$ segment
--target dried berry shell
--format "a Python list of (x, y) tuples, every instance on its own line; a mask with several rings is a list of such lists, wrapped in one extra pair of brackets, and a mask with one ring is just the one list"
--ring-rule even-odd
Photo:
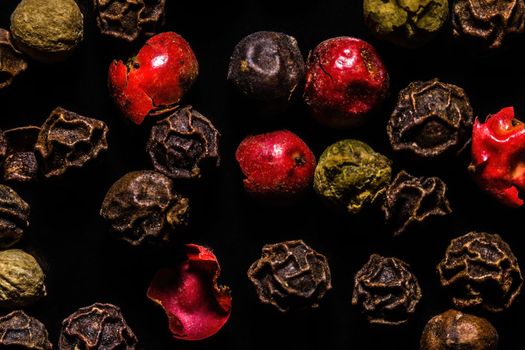
[(160, 305), (165, 311), (169, 321), (169, 328), (174, 338), (188, 340), (199, 340), (207, 338), (215, 334), (222, 328), (229, 318), (231, 311), (232, 298), (228, 287), (218, 285), (217, 280), (220, 274), (220, 267), (214, 254), (208, 249), (198, 245), (190, 244), (186, 246), (187, 252), (187, 260), (177, 267), (173, 268), (165, 268), (158, 271), (150, 284), (147, 294), (148, 298)]
[(127, 350), (135, 350), (137, 345), (138, 340), (133, 332), (126, 322), (120, 310), (117, 306), (110, 304), (96, 303), (90, 306), (81, 308), (72, 314), (63, 321), (59, 342), (59, 349), (62, 350), (108, 350), (112, 349)]
[(13, 81), (16, 77), (27, 69), (28, 65), (27, 61), (21, 53), (12, 45), (9, 31), (0, 28), (0, 90), (11, 85)]
[(38, 163), (34, 149), (40, 130), (38, 126), (26, 126), (7, 130), (4, 133), (7, 144), (7, 149), (3, 167), (3, 177), (5, 181), (20, 182), (29, 182), (37, 179), (39, 170)]
[(42, 164), (42, 171), (46, 178), (56, 177), (64, 174), (72, 169), (81, 168), (89, 162), (95, 159), (108, 148), (107, 138), (108, 128), (106, 124), (99, 120), (85, 117), (59, 107), (57, 107), (50, 115), (42, 126), (35, 146), (35, 150), (38, 157)]
[(17, 243), (22, 237), (29, 224), (29, 219), (30, 207), (14, 190), (9, 187), (4, 185), (0, 185), (0, 248), (7, 248)]
[(38, 320), (33, 317), (29, 316), (19, 309), (10, 313), (0, 318), (0, 348), (21, 350), (25, 349), (30, 350), (52, 350), (52, 345), (48, 338), (48, 333), (44, 325)]
[(217, 167), (220, 162), (218, 144), (220, 134), (209, 120), (190, 106), (186, 106), (173, 112), (172, 114), (156, 123), (152, 128), (147, 145), (147, 151), (153, 164), (154, 169), (173, 179), (184, 179), (199, 178), (207, 167)]

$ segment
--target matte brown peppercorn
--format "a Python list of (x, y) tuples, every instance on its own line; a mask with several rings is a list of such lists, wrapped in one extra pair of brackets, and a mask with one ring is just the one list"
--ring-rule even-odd
[(373, 254), (365, 265), (357, 273), (354, 280), (354, 289), (353, 293), (352, 304), (360, 307), (362, 311), (367, 317), (369, 322), (374, 324), (397, 325), (407, 322), (411, 315), (415, 312), (415, 308), (422, 296), (420, 287), (416, 278), (410, 271), (409, 265), (400, 259), (389, 257), (384, 257), (377, 254)]
[(20, 310), (16, 310), (0, 318), (0, 348), (11, 349), (16, 349), (20, 350), (24, 349), (31, 350), (52, 350), (52, 345), (48, 338), (48, 333), (44, 325), (38, 320), (26, 314)]
[(29, 224), (29, 219), (30, 207), (14, 190), (9, 187), (4, 185), (0, 185), (0, 248), (7, 248), (17, 243), (22, 237)]
[(447, 198), (447, 187), (445, 183), (437, 177), (415, 177), (402, 170), (396, 177), (387, 189), (385, 196), (385, 201), (383, 208), (387, 222), (394, 228), (394, 235), (402, 234), (416, 224), (424, 222), (432, 217), (449, 215), (452, 211)]
[(523, 33), (525, 25), (525, 4), (523, 0), (500, 0), (496, 1), (478, 0), (456, 0), (453, 7), (453, 13), (452, 20), (454, 36), (472, 41), (483, 47), (493, 49), (501, 47), (509, 36)]
[(449, 310), (432, 318), (425, 327), (420, 342), (420, 350), (496, 350), (498, 342), (498, 334), (495, 328), (486, 319), (454, 310)]
[(172, 180), (162, 174), (152, 171), (135, 171), (125, 175), (114, 183), (105, 196), (100, 213), (103, 218), (107, 220), (117, 237), (135, 246), (145, 243), (164, 242), (172, 240), (176, 234), (187, 226), (189, 213), (189, 200), (174, 192)]
[(480, 232), (471, 232), (458, 238), (452, 240), (447, 249), (445, 258), (440, 262), (437, 268), (440, 278), (441, 284), (452, 293), (454, 305), (458, 308), (477, 307), (493, 312), (503, 311), (509, 307), (520, 293), (524, 281), (516, 258), (507, 243), (503, 241), (499, 235)]
[(218, 166), (220, 162), (218, 144), (220, 134), (209, 120), (190, 106), (187, 106), (177, 110), (167, 117), (156, 123), (152, 128), (147, 145), (147, 150), (155, 170), (173, 179), (184, 179), (199, 178), (206, 169)]
[(85, 117), (59, 107), (58, 106), (51, 114), (44, 123), (41, 128), (35, 147), (36, 153), (42, 165), (42, 172), (46, 178), (50, 178), (60, 176), (73, 169), (82, 167), (99, 156), (103, 152), (108, 149), (107, 138), (108, 128), (106, 124), (99, 120)]
[(141, 36), (149, 36), (155, 34), (164, 21), (164, 12), (166, 0), (93, 0), (96, 17), (97, 25), (101, 33), (108, 36), (125, 41), (130, 42), (134, 41)]
[(40, 130), (38, 126), (27, 126), (6, 130), (4, 133), (7, 145), (7, 149), (3, 167), (3, 177), (5, 181), (22, 182), (28, 182), (36, 180), (38, 176), (39, 167), (34, 149)]
[(421, 158), (433, 158), (452, 153), (458, 153), (464, 148), (470, 137), (474, 117), (472, 108), (464, 90), (457, 86), (441, 82), (436, 79), (424, 82), (420, 81), (413, 82), (399, 93), (397, 105), (387, 125), (387, 131), (391, 146), (396, 151), (403, 151)]
[(297, 308), (308, 307), (316, 308), (328, 290), (332, 288), (330, 271), (326, 257), (312, 249), (301, 240), (296, 240), (267, 245), (263, 246), (261, 258), (252, 264), (248, 271), (248, 276), (255, 287), (260, 301), (275, 306), (279, 311), (284, 312)]
[(21, 53), (13, 46), (10, 38), (10, 34), (7, 30), (0, 28), (0, 90), (11, 85), (13, 81), (16, 77), (27, 69), (28, 65), (27, 61)]
[(59, 342), (59, 350), (107, 350), (111, 349), (128, 350), (132, 350), (136, 349), (138, 340), (131, 329), (126, 322), (119, 308), (111, 304), (96, 303), (90, 306), (81, 308), (72, 314), (63, 321)]

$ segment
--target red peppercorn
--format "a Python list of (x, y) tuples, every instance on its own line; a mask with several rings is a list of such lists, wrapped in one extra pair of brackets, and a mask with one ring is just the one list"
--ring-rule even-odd
[(514, 107), (507, 107), (495, 114), (488, 117), (484, 124), (476, 120), (473, 127), (472, 142), (472, 162), (469, 168), (480, 187), (489, 193), (500, 202), (511, 207), (520, 207), (524, 202), (519, 193), (525, 189), (525, 125), (520, 121), (514, 118)]
[(310, 55), (307, 64), (306, 82), (304, 98), (314, 117), (326, 125), (333, 127), (350, 127), (362, 122), (364, 117), (379, 106), (386, 97), (389, 86), (389, 76), (385, 66), (374, 48), (365, 41), (350, 37), (337, 37), (325, 41), (318, 45)]
[(191, 86), (198, 74), (198, 62), (189, 44), (179, 34), (172, 32), (165, 32), (154, 36), (148, 40), (135, 57), (131, 59), (125, 64), (121, 61), (114, 60), (109, 67), (109, 87), (113, 98), (123, 114), (137, 124), (141, 124), (148, 115), (155, 115), (173, 109)]

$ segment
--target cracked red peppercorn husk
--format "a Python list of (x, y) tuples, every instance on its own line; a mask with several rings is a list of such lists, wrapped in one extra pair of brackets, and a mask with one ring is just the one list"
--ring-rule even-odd
[(453, 6), (453, 14), (452, 18), (453, 32), (454, 36), (460, 38), (467, 39), (483, 47), (493, 49), (500, 48), (509, 37), (523, 32), (525, 27), (525, 4), (523, 0), (509, 0), (497, 1), (475, 0), (456, 0)]
[(42, 166), (41, 169), (46, 178), (51, 178), (60, 176), (74, 169), (80, 168), (99, 157), (108, 147), (107, 138), (108, 128), (106, 124), (99, 120), (82, 116), (58, 106), (50, 115), (41, 127), (35, 147), (35, 151)]
[(354, 280), (354, 288), (352, 300), (352, 304), (360, 307), (362, 311), (367, 317), (369, 322), (373, 324), (398, 325), (407, 322), (414, 312), (417, 305), (422, 296), (421, 289), (415, 276), (410, 270), (409, 264), (399, 259), (391, 257), (384, 257), (377, 254), (373, 254), (368, 261), (357, 273)]
[(386, 190), (383, 208), (386, 220), (394, 229), (394, 235), (399, 235), (407, 231), (416, 224), (420, 224), (433, 217), (449, 215), (452, 211), (447, 196), (447, 186), (439, 177), (415, 177), (402, 170), (396, 177)]
[(496, 330), (490, 322), (483, 318), (468, 314), (453, 309), (447, 311), (432, 318), (425, 327), (420, 342), (420, 350), (496, 350), (499, 336)]
[(27, 126), (6, 130), (4, 133), (7, 145), (6, 150), (6, 155), (3, 167), (3, 180), (11, 182), (29, 182), (34, 181), (38, 178), (39, 170), (38, 163), (34, 149), (40, 130), (38, 126)]
[(16, 77), (27, 69), (28, 63), (24, 56), (12, 45), (9, 31), (0, 28), (0, 90), (11, 85), (13, 81)]
[(17, 243), (22, 238), (25, 231), (29, 225), (29, 219), (30, 207), (14, 190), (9, 187), (4, 185), (0, 185), (0, 248), (7, 248)]
[(520, 293), (523, 282), (521, 271), (516, 258), (507, 243), (503, 241), (499, 235), (480, 232), (471, 232), (458, 238), (452, 240), (447, 249), (445, 258), (440, 262), (437, 268), (442, 286), (449, 290), (453, 298), (454, 305), (458, 308), (480, 308), (493, 312), (503, 311), (509, 307)]
[(4, 316), (0, 317), (0, 347), (5, 349), (34, 350), (52, 350), (52, 345), (48, 338), (48, 333), (45, 327), (40, 321), (33, 317), (29, 316), (21, 310), (16, 310)]
[(175, 192), (173, 188), (173, 182), (167, 177), (157, 172), (151, 171), (134, 171), (125, 175), (114, 183), (106, 194), (99, 214), (107, 220), (116, 236), (132, 245), (136, 246), (147, 243), (157, 243), (168, 242), (176, 238), (177, 233), (181, 232), (188, 224), (189, 210), (189, 200)]
[(525, 169), (522, 164), (525, 159), (525, 124), (515, 118), (513, 107), (506, 107), (494, 115), (489, 115), (485, 123), (475, 120), (472, 136), (472, 160), (469, 169), (475, 181), (480, 187), (503, 204), (512, 207), (522, 206), (524, 202), (522, 198), (521, 191), (525, 190)]
[(396, 151), (402, 151), (421, 158), (434, 158), (451, 154), (456, 154), (463, 150), (469, 140), (473, 121), (473, 111), (468, 98), (463, 89), (455, 85), (441, 82), (437, 79), (424, 82), (420, 81), (413, 82), (399, 93), (397, 104), (387, 126), (387, 132), (391, 146)]
[(282, 312), (286, 312), (298, 308), (317, 308), (321, 300), (332, 287), (330, 270), (326, 257), (311, 248), (301, 240), (295, 240), (265, 245), (262, 250), (262, 256), (249, 267), (248, 276), (255, 287), (259, 300), (263, 303), (272, 305)]
[(156, 123), (152, 128), (146, 148), (155, 170), (173, 179), (185, 179), (200, 178), (205, 171), (220, 165), (220, 159), (218, 146), (220, 134), (209, 120), (190, 106), (187, 106), (176, 110), (170, 115)]
[(186, 260), (179, 266), (171, 268), (163, 268), (156, 273), (147, 292), (148, 298), (161, 306), (166, 313), (169, 323), (169, 328), (174, 338), (192, 341), (205, 339), (215, 334), (223, 327), (230, 317), (232, 300), (229, 287), (218, 285), (217, 281), (220, 274), (220, 267), (216, 257), (208, 248), (189, 243), (186, 247)]
[(90, 306), (81, 308), (72, 314), (63, 321), (59, 342), (59, 350), (75, 350), (79, 349), (86, 350), (111, 349), (133, 350), (137, 348), (138, 339), (126, 322), (120, 310), (117, 306), (110, 304), (96, 303)]
[(142, 36), (150, 36), (155, 34), (164, 21), (164, 12), (166, 0), (94, 0), (94, 11), (96, 15), (97, 26), (102, 34), (108, 36), (121, 40), (132, 42)]

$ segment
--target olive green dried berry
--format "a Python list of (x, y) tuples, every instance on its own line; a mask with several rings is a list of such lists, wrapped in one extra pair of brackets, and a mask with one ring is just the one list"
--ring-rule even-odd
[(29, 316), (19, 309), (10, 313), (0, 318), (0, 348), (8, 349), (29, 350), (52, 350), (52, 345), (48, 338), (48, 333), (44, 325), (38, 320), (33, 317)]
[(0, 307), (11, 308), (17, 308), (29, 306), (33, 304), (46, 295), (46, 289), (44, 283), (45, 275), (35, 258), (21, 250), (17, 249), (11, 249), (0, 252)]
[(358, 214), (362, 209), (372, 205), (382, 198), (391, 179), (391, 161), (386, 157), (376, 152), (369, 146), (361, 141), (348, 139), (340, 141), (328, 147), (321, 156), (315, 169), (314, 182), (314, 189), (325, 200), (339, 207), (345, 208), (350, 214)]
[(7, 248), (17, 243), (22, 237), (26, 228), (29, 226), (29, 220), (30, 207), (14, 190), (9, 187), (4, 185), (0, 185), (0, 248)]
[(398, 45), (405, 47), (417, 47), (427, 42), (435, 36), (443, 26), (448, 16), (449, 9), (448, 0), (364, 0), (364, 15), (366, 24), (373, 34), (379, 38), (388, 40)]

